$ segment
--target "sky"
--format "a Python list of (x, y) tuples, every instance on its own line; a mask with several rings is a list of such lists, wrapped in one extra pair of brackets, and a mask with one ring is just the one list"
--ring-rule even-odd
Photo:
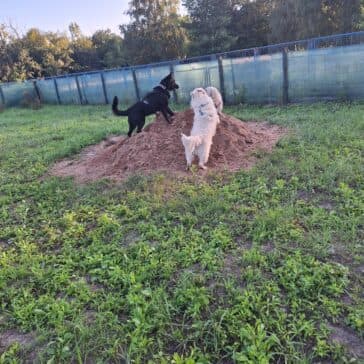
[(35, 27), (43, 31), (68, 31), (68, 25), (72, 22), (76, 22), (80, 27), (84, 35), (92, 35), (96, 30), (108, 28), (119, 35), (119, 30), (118, 25), (129, 23), (129, 17), (124, 14), (128, 7), (128, 0), (59, 0), (55, 1), (51, 0), (0, 0), (0, 23), (10, 23), (16, 27), (21, 33), (25, 33), (29, 28)]

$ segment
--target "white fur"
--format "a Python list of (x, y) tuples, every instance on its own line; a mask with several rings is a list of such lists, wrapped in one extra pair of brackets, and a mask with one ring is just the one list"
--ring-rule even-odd
[(199, 159), (199, 168), (206, 169), (205, 165), (208, 160), (213, 138), (216, 132), (216, 127), (219, 122), (219, 118), (212, 99), (208, 95), (206, 91), (202, 88), (196, 88), (191, 93), (191, 106), (194, 111), (194, 120), (191, 132), (191, 136), (187, 136), (183, 134), (181, 139), (184, 146), (187, 164), (187, 168), (191, 167), (194, 155), (197, 155)]
[(223, 108), (223, 100), (221, 95), (218, 89), (214, 87), (210, 86), (205, 89), (207, 93), (212, 99), (216, 108), (216, 109), (219, 114), (222, 112)]

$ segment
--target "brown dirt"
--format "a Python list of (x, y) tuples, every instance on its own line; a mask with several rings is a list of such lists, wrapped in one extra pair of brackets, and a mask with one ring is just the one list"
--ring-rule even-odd
[(15, 330), (11, 329), (3, 332), (0, 332), (0, 353), (1, 353), (10, 346), (15, 343), (19, 343), (21, 347), (29, 346), (30, 345), (34, 344), (35, 338), (33, 334), (29, 333), (27, 334), (21, 333)]
[(364, 340), (359, 337), (351, 328), (330, 324), (329, 327), (331, 331), (329, 338), (330, 341), (337, 343), (345, 347), (349, 354), (358, 359), (364, 359)]
[[(185, 168), (186, 164), (183, 146), (181, 142), (181, 132), (189, 135), (193, 121), (193, 111), (190, 109), (176, 114), (171, 125), (167, 124), (163, 117), (158, 115), (155, 121), (145, 127), (142, 133), (134, 135), (130, 138), (124, 136), (112, 137), (95, 146), (88, 147), (74, 160), (63, 160), (55, 164), (49, 174), (62, 177), (73, 176), (78, 183), (83, 183), (103, 178), (109, 178), (115, 180), (121, 180), (135, 173), (147, 174), (158, 171), (162, 171), (183, 176), (187, 176), (191, 172), (186, 172)], [(223, 114), (214, 139), (207, 165), (209, 170), (220, 171), (235, 171), (249, 168), (257, 161), (252, 152), (259, 150), (270, 151), (286, 130), (276, 125), (271, 125), (266, 122), (243, 122), (229, 115)], [(198, 175), (205, 175), (206, 171), (199, 171)]]

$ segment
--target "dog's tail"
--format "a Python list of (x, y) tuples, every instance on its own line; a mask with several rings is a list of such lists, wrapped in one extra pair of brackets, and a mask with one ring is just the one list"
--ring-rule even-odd
[(116, 95), (113, 100), (112, 106), (112, 110), (115, 115), (120, 116), (128, 116), (128, 110), (119, 110), (117, 106), (118, 106), (118, 98)]
[(182, 133), (181, 137), (182, 143), (186, 149), (190, 150), (192, 153), (195, 149), (195, 148), (199, 146), (202, 142), (202, 140), (200, 136), (187, 136)]

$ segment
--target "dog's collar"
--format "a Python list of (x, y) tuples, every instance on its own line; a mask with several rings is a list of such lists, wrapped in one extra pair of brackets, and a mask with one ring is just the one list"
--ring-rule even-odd
[(170, 93), (166, 87), (160, 84), (161, 85), (155, 86), (153, 90), (156, 92), (160, 93), (167, 96), (169, 99), (170, 97)]
[(162, 84), (157, 85), (160, 86), (160, 87), (165, 90), (168, 88)]

